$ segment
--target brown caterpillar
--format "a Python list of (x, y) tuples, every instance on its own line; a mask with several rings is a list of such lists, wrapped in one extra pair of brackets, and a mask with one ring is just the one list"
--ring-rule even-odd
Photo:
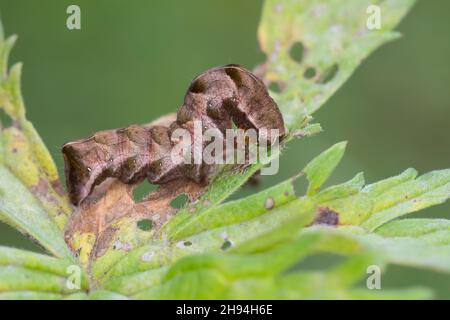
[(184, 177), (199, 181), (206, 179), (212, 168), (204, 164), (174, 164), (169, 153), (177, 142), (171, 140), (171, 133), (178, 128), (183, 128), (192, 132), (192, 121), (201, 121), (203, 129), (215, 128), (224, 133), (226, 129), (232, 128), (233, 122), (239, 129), (255, 129), (257, 132), (262, 129), (278, 129), (280, 139), (285, 135), (284, 121), (277, 105), (269, 95), (263, 82), (249, 71), (239, 65), (227, 65), (208, 70), (196, 77), (192, 82), (185, 96), (183, 104), (178, 111), (176, 120), (168, 126), (154, 125), (149, 127), (134, 125), (124, 128), (99, 132), (86, 139), (67, 143), (61, 148), (64, 157), (67, 188), (72, 203), (78, 205), (91, 193), (94, 187), (110, 177), (116, 178), (126, 184), (136, 184), (147, 178), (152, 184), (162, 184), (174, 179)]

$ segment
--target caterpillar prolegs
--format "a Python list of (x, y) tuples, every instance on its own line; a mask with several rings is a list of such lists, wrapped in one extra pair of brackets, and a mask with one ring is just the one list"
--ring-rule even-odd
[(277, 105), (270, 96), (263, 82), (249, 71), (239, 65), (227, 65), (208, 70), (196, 77), (188, 88), (183, 104), (177, 112), (176, 120), (166, 125), (156, 124), (148, 126), (132, 125), (125, 128), (98, 132), (86, 139), (66, 143), (62, 148), (65, 165), (66, 182), (71, 202), (77, 206), (90, 194), (95, 187), (108, 178), (115, 178), (126, 184), (136, 184), (147, 178), (152, 184), (162, 184), (181, 177), (201, 181), (205, 179), (214, 168), (204, 163), (190, 164), (174, 162), (171, 153), (179, 141), (172, 138), (172, 133), (179, 128), (184, 129), (193, 135), (193, 123), (200, 121), (203, 130), (214, 129), (224, 134), (227, 129), (232, 129), (234, 124), (237, 128), (247, 130), (252, 128), (256, 131), (277, 129), (278, 137), (266, 137), (270, 139), (277, 138), (282, 139), (285, 134), (284, 122)]

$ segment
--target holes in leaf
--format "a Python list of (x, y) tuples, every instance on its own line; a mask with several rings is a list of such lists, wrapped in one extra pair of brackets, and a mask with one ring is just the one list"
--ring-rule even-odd
[(261, 175), (261, 170), (259, 170), (253, 174), (246, 182), (244, 186), (247, 187), (256, 187), (260, 186), (262, 178)]
[(225, 250), (223, 251), (227, 250), (232, 247), (232, 242), (230, 240), (226, 239), (221, 246), (221, 250)]
[(283, 91), (283, 87), (281, 83), (277, 81), (274, 81), (269, 83), (268, 88), (271, 92), (277, 93), (281, 93)]
[(306, 195), (309, 183), (306, 176), (304, 175), (302, 175), (297, 177), (293, 180), (293, 184), (295, 195), (299, 197)]
[(304, 51), (304, 47), (302, 42), (301, 42), (298, 41), (293, 44), (292, 45), (290, 49), (290, 55), (292, 59), (298, 63), (301, 63), (303, 59)]
[(157, 185), (151, 184), (148, 180), (144, 180), (144, 181), (133, 189), (133, 198), (135, 202), (139, 202), (140, 201), (150, 193), (157, 189), (158, 187)]
[(191, 246), (192, 244), (192, 242), (190, 241), (184, 241), (183, 244), (185, 246)]
[(142, 219), (137, 222), (137, 224), (138, 228), (143, 231), (148, 231), (152, 229), (153, 227), (153, 221), (150, 219)]
[(305, 79), (311, 79), (315, 77), (316, 76), (316, 72), (315, 68), (311, 67), (308, 67), (305, 71), (303, 75)]
[(178, 209), (182, 208), (187, 202), (188, 201), (188, 197), (188, 196), (184, 193), (178, 196), (170, 202), (170, 204), (173, 208)]
[(0, 110), (0, 128), (7, 128), (11, 126), (12, 126), (12, 122), (13, 122), (11, 118), (2, 110)]
[(122, 247), (122, 245), (120, 241), (115, 241), (117, 242), (113, 243), (112, 248), (114, 250), (120, 250)]
[(323, 84), (327, 83), (333, 79), (336, 75), (339, 69), (339, 65), (335, 64), (325, 70), (319, 79), (318, 82)]

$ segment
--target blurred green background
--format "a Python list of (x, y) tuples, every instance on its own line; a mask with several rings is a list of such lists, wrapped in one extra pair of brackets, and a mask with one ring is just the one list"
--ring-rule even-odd
[[(263, 1), (197, 0), (186, 1), (102, 0), (69, 1), (61, 0), (0, 0), (0, 11), (6, 34), (19, 34), (19, 40), (12, 53), (11, 62), (24, 61), (23, 92), (29, 117), (47, 144), (61, 172), (63, 168), (60, 146), (65, 142), (85, 137), (99, 130), (121, 127), (134, 123), (147, 123), (159, 116), (177, 109), (192, 78), (207, 68), (230, 63), (238, 63), (251, 68), (264, 60), (256, 39), (256, 31)], [(346, 157), (328, 184), (341, 182), (361, 171), (365, 172), (366, 181), (371, 182), (396, 174), (408, 167), (414, 167), (421, 172), (448, 167), (450, 163), (450, 35), (450, 2), (446, 0), (423, 1), (419, 2), (399, 27), (404, 37), (379, 49), (365, 61), (337, 94), (315, 114), (316, 121), (321, 123), (325, 132), (313, 138), (292, 142), (281, 160), (279, 175), (265, 178), (257, 189), (244, 188), (238, 196), (264, 188), (297, 173), (308, 160), (337, 141), (349, 140)], [(382, 286), (430, 285), (437, 289), (439, 298), (450, 298), (450, 276), (393, 266), (383, 279)], [(0, 244), (39, 250), (9, 227), (0, 224)], [(74, 3), (81, 7), (82, 30), (67, 30), (66, 25), (66, 7)], [(450, 217), (450, 207), (449, 203), (414, 215), (432, 217)]]

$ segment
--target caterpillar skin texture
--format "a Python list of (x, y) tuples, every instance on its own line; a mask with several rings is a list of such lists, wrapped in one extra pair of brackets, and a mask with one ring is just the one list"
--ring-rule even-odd
[(67, 188), (71, 202), (78, 206), (92, 191), (94, 187), (108, 178), (115, 178), (126, 184), (136, 184), (147, 178), (152, 184), (162, 184), (174, 179), (189, 178), (198, 182), (204, 180), (214, 168), (205, 164), (173, 164), (171, 157), (171, 151), (176, 142), (171, 140), (171, 133), (178, 128), (186, 129), (192, 134), (193, 121), (201, 121), (203, 130), (215, 128), (225, 135), (225, 129), (232, 129), (233, 122), (239, 129), (254, 129), (258, 132), (262, 129), (278, 129), (280, 140), (285, 134), (284, 122), (277, 105), (269, 95), (264, 83), (249, 71), (239, 65), (229, 65), (210, 69), (196, 77), (188, 88), (183, 104), (179, 109), (176, 120), (166, 127), (161, 125), (147, 126), (132, 125), (125, 128), (98, 132), (89, 138), (67, 143), (62, 148), (64, 160)]

